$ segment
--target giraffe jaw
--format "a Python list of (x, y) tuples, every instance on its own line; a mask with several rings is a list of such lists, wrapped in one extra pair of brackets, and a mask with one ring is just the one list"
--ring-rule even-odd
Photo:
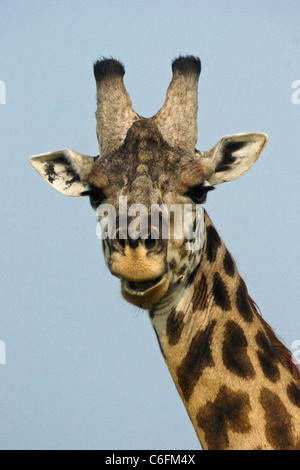
[(168, 289), (170, 281), (168, 277), (165, 275), (152, 280), (139, 282), (137, 281), (132, 281), (128, 279), (122, 278), (121, 282), (122, 288), (122, 294), (125, 300), (139, 307), (147, 309), (151, 308), (154, 305), (164, 296)]

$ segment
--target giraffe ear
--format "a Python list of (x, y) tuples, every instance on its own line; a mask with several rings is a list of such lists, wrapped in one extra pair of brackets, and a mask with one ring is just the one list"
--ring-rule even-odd
[(84, 186), (81, 180), (81, 176), (85, 168), (95, 161), (92, 157), (85, 156), (68, 149), (61, 150), (30, 157), (30, 162), (43, 179), (58, 191), (65, 195), (75, 197), (80, 195), (80, 193), (84, 191)]
[(258, 159), (266, 144), (268, 139), (267, 135), (260, 133), (249, 133), (245, 134), (239, 134), (226, 136), (221, 139), (216, 146), (207, 153), (206, 156), (211, 162), (214, 170), (208, 180), (213, 185), (214, 185), (233, 180), (238, 178), (248, 171)]

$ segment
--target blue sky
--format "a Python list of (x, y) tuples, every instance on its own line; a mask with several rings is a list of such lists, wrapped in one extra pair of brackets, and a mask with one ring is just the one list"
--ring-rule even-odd
[(251, 294), (261, 309), (264, 317), (290, 348), (300, 339), (299, 301), (299, 240), (300, 104), (293, 103), (293, 83), (300, 78), (300, 1), (197, 1), (193, 0), (125, 1), (56, 1), (1, 0), (0, 5), (0, 78), (1, 82), (0, 119), (2, 175), (1, 180), (1, 287), (0, 345), (6, 345), (6, 364), (0, 364), (0, 448), (10, 449), (199, 449), (198, 441), (161, 356), (152, 327), (145, 313), (122, 301), (118, 280), (109, 274), (102, 258), (100, 242), (96, 235), (96, 217), (86, 200), (63, 197), (40, 179), (27, 161), (31, 155), (64, 148), (92, 155), (98, 154), (95, 130), (95, 88), (92, 65), (99, 58), (112, 56), (122, 61), (126, 67), (125, 83), (136, 111), (146, 117), (153, 116), (162, 105), (171, 76), (171, 61), (180, 54), (193, 54), (201, 57), (202, 69), (199, 86), (198, 149), (209, 150), (224, 135), (243, 132), (263, 132), (269, 134), (269, 143), (256, 165), (238, 181), (222, 185), (209, 197), (206, 208), (227, 246), (234, 256)]

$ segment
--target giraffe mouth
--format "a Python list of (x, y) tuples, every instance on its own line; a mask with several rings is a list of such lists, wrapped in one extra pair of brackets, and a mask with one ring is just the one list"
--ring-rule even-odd
[(160, 282), (162, 278), (162, 276), (159, 277), (153, 280), (147, 281), (138, 282), (134, 281), (129, 281), (129, 288), (132, 292), (133, 291), (140, 293), (143, 293), (150, 289)]
[(125, 299), (129, 302), (140, 307), (145, 308), (150, 308), (160, 300), (166, 292), (169, 286), (169, 280), (167, 276), (160, 276), (152, 280), (144, 281), (133, 281), (128, 279), (122, 278), (122, 294)]

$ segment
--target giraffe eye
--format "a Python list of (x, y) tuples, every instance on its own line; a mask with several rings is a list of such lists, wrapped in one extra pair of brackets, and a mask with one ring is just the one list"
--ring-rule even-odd
[(105, 198), (106, 197), (102, 190), (99, 188), (97, 188), (93, 187), (85, 191), (81, 192), (81, 196), (89, 196), (91, 206), (95, 209), (100, 205), (101, 205)]
[(203, 184), (199, 184), (201, 185), (194, 186), (190, 188), (186, 194), (189, 198), (190, 197), (195, 204), (204, 204), (206, 200), (208, 192), (213, 190), (216, 189), (212, 186), (206, 186)]

